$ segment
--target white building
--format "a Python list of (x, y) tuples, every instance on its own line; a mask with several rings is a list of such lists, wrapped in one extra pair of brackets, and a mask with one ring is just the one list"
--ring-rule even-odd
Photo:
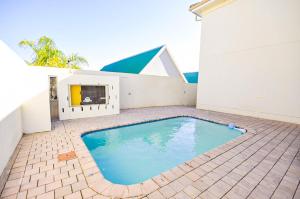
[(300, 0), (204, 0), (191, 6), (190, 9), (201, 21), (202, 28), (201, 37), (201, 45), (199, 75), (201, 73), (201, 83), (198, 84), (197, 104), (197, 108), (258, 117), (297, 123), (300, 123)]

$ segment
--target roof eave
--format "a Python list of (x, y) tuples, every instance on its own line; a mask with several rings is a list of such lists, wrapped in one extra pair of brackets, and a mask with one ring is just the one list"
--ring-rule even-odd
[(224, 6), (232, 2), (234, 0), (202, 0), (202, 1), (191, 5), (189, 9), (189, 10), (197, 16), (201, 17), (201, 18), (208, 13)]

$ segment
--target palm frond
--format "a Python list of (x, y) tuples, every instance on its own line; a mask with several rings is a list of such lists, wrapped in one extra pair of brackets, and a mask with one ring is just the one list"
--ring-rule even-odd
[(68, 65), (72, 67), (74, 66), (79, 67), (82, 65), (88, 65), (88, 61), (83, 57), (76, 54), (70, 54), (72, 55), (68, 56)]
[(31, 65), (55, 67), (66, 68), (80, 69), (81, 64), (82, 65), (88, 65), (88, 64), (87, 60), (83, 57), (79, 56), (76, 54), (71, 54), (70, 56), (66, 56), (61, 50), (57, 49), (55, 42), (50, 38), (46, 36), (42, 36), (35, 42), (36, 41), (23, 40), (19, 42), (19, 46), (22, 47), (28, 47), (32, 49), (34, 53), (32, 57), (33, 57), (32, 62), (26, 62)]
[(24, 40), (21, 41), (17, 44), (21, 47), (29, 47), (34, 48), (34, 41)]
[(43, 37), (40, 37), (37, 43), (37, 45), (41, 48), (46, 48), (55, 49), (56, 47), (56, 45), (54, 41), (50, 38), (46, 36), (41, 36)]

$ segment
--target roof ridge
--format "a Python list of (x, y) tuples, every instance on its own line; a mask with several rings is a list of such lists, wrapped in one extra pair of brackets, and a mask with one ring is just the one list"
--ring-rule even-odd
[(149, 50), (144, 51), (140, 53), (135, 54), (122, 59), (121, 60), (128, 58), (134, 57), (138, 55), (146, 53), (157, 49), (161, 49), (164, 45), (160, 46), (155, 48), (153, 48)]

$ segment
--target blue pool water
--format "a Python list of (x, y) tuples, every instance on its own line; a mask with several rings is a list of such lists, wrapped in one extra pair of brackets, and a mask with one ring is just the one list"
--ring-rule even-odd
[(151, 122), (98, 131), (83, 135), (82, 138), (105, 178), (114, 183), (128, 185), (142, 182), (148, 179), (172, 168), (179, 164), (191, 159), (196, 156), (210, 150), (235, 138), (242, 134), (239, 130), (230, 129), (226, 126), (213, 123), (189, 117), (178, 117)]

